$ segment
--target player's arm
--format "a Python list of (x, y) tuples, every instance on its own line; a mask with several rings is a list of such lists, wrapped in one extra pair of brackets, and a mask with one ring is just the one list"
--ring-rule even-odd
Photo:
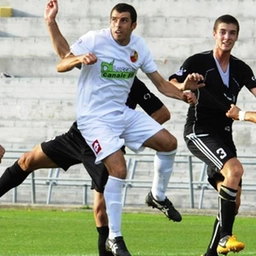
[(87, 65), (92, 65), (96, 63), (97, 62), (97, 58), (94, 53), (89, 53), (81, 55), (76, 56), (71, 53), (60, 61), (57, 65), (57, 71), (60, 72), (66, 72), (71, 70), (75, 67), (82, 64)]
[(193, 73), (188, 75), (184, 81), (178, 85), (174, 85), (173, 83), (166, 81), (156, 70), (155, 72), (146, 74), (148, 75), (148, 76), (160, 92), (164, 94), (165, 96), (181, 100), (188, 102), (187, 95), (187, 94), (183, 92), (187, 90), (192, 90), (192, 91), (204, 86), (205, 84), (201, 82), (204, 80), (203, 76), (197, 73)]
[(234, 119), (234, 120), (247, 121), (251, 122), (256, 123), (256, 112), (254, 111), (242, 111), (240, 108), (233, 104), (232, 103), (230, 109), (226, 112), (227, 117)]
[(50, 0), (47, 4), (44, 12), (44, 16), (47, 28), (55, 51), (61, 59), (62, 59), (70, 53), (70, 48), (68, 43), (60, 31), (58, 25), (56, 21), (56, 17), (58, 12), (58, 1), (56, 0)]
[[(70, 47), (67, 41), (59, 29), (58, 25), (56, 21), (56, 17), (58, 12), (58, 1), (56, 0), (50, 0), (46, 6), (44, 14), (44, 16), (49, 33), (54, 49), (61, 59), (65, 59), (61, 64), (63, 69), (68, 65), (70, 65), (69, 60), (70, 59), (66, 60), (65, 57), (70, 56), (74, 57), (74, 56), (70, 51)], [(78, 61), (74, 63), (74, 67), (81, 68), (81, 63), (82, 62)]]
[(134, 109), (135, 108), (137, 104), (149, 115), (161, 124), (162, 124), (170, 119), (170, 112), (160, 99), (153, 94), (146, 86), (143, 82), (136, 77), (135, 77), (128, 99), (126, 103), (129, 107)]

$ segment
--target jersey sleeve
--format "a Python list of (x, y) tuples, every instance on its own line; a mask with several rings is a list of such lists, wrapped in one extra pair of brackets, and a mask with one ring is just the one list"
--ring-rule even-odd
[(126, 105), (134, 109), (137, 105), (138, 104), (148, 115), (152, 115), (154, 112), (158, 110), (164, 105), (161, 100), (152, 93), (146, 86), (143, 82), (136, 77), (135, 78), (129, 95)]
[(193, 59), (191, 57), (185, 60), (185, 61), (176, 73), (175, 73), (171, 75), (170, 74), (169, 81), (175, 78), (177, 81), (181, 83), (184, 82), (184, 81), (189, 73), (193, 73), (192, 72), (190, 67), (194, 64), (191, 63), (193, 63)]
[(94, 37), (95, 39), (94, 33), (93, 31), (89, 31), (78, 39), (77, 39), (75, 43), (71, 45), (70, 49), (73, 54), (77, 56), (78, 55), (86, 54), (87, 53), (91, 51), (92, 51), (94, 43)]
[(256, 88), (256, 77), (255, 77), (253, 72), (251, 68), (246, 64), (244, 67), (244, 73), (243, 71), (244, 77), (244, 83), (246, 87), (250, 90), (254, 88)]

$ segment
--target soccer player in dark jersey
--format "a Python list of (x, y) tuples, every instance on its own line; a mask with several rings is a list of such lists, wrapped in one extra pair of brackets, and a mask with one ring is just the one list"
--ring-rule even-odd
[(207, 51), (193, 55), (186, 59), (179, 71), (169, 77), (169, 80), (173, 83), (177, 82), (177, 87), (179, 86), (178, 82), (182, 82), (190, 72), (196, 72), (204, 76), (205, 87), (199, 89), (195, 91), (197, 98), (197, 104), (189, 106), (184, 132), (184, 136), (188, 149), (197, 157), (208, 165), (208, 180), (218, 192), (218, 214), (214, 225), (212, 239), (204, 256), (217, 256), (217, 252), (219, 253), (226, 254), (230, 251), (237, 252), (244, 248), (244, 243), (238, 241), (232, 232), (233, 225), (240, 203), (241, 179), (244, 171), (241, 163), (237, 158), (236, 148), (233, 141), (232, 132), (232, 126), (233, 120), (227, 117), (226, 113), (229, 109), (231, 104), (235, 104), (239, 93), (243, 86), (246, 86), (255, 97), (256, 95), (256, 80), (251, 69), (246, 63), (231, 55), (231, 51), (238, 38), (239, 30), (239, 24), (236, 18), (230, 15), (223, 15), (216, 19), (213, 29), (213, 36), (215, 40), (215, 46), (213, 50)]
[(233, 104), (231, 104), (231, 106), (227, 113), (226, 112), (227, 117), (232, 118), (234, 120), (247, 121), (251, 122), (256, 123), (256, 112), (254, 111), (243, 111), (237, 106)]

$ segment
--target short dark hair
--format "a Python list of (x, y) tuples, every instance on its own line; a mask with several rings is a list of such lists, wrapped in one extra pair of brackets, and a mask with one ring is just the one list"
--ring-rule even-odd
[(239, 32), (240, 28), (239, 23), (237, 19), (231, 15), (227, 14), (223, 15), (216, 19), (215, 23), (214, 24), (213, 30), (216, 31), (217, 28), (220, 23), (233, 24), (237, 26), (237, 35)]
[(124, 3), (120, 3), (116, 5), (112, 8), (110, 15), (112, 15), (113, 11), (115, 10), (120, 13), (125, 12), (129, 12), (131, 17), (132, 23), (135, 23), (137, 20), (137, 15), (136, 11), (134, 7), (128, 4)]

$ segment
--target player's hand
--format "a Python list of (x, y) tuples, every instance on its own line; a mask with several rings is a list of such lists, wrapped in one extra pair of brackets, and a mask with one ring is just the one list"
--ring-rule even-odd
[(49, 21), (55, 20), (56, 16), (58, 12), (58, 1), (56, 0), (51, 0), (47, 3), (44, 13), (44, 17), (46, 21), (51, 22)]
[(96, 63), (97, 61), (97, 56), (96, 58), (95, 54), (91, 53), (88, 53), (84, 55), (80, 55), (79, 58), (80, 62), (87, 65), (91, 65)]
[(205, 86), (205, 85), (203, 81), (204, 81), (204, 77), (200, 74), (196, 73), (193, 73), (188, 75), (183, 83), (183, 90), (192, 90), (192, 91), (202, 87)]
[(5, 153), (5, 151), (4, 146), (3, 148), (1, 144), (0, 147), (0, 164), (1, 162), (1, 161)]
[(230, 109), (226, 112), (226, 116), (233, 119), (234, 120), (239, 120), (239, 111), (241, 111), (241, 109), (235, 105), (233, 104), (232, 103)]
[(197, 103), (197, 99), (195, 94), (191, 91), (189, 90), (185, 90), (187, 91), (183, 91), (183, 95), (184, 99), (185, 102), (191, 105), (195, 105)]

